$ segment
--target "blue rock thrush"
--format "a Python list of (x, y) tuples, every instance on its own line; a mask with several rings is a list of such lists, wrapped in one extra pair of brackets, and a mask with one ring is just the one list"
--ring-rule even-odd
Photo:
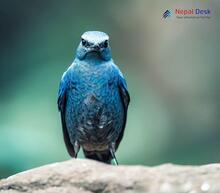
[(71, 65), (63, 75), (60, 84), (58, 96), (58, 106), (61, 116), (64, 139), (68, 152), (71, 156), (76, 158), (80, 148), (82, 148), (86, 158), (97, 160), (107, 163), (111, 163), (112, 158), (117, 165), (115, 153), (122, 139), (126, 123), (127, 111), (130, 99), (125, 80), (120, 70), (113, 62), (109, 45), (109, 38), (106, 33), (97, 31), (87, 31), (81, 37), (81, 41), (76, 52), (76, 57)]

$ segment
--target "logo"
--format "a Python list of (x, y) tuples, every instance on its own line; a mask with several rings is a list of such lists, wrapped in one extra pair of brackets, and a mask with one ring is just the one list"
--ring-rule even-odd
[(172, 16), (172, 15), (177, 19), (192, 19), (196, 18), (196, 19), (200, 18), (204, 19), (205, 18), (209, 18), (207, 19), (211, 18), (211, 10), (209, 9), (194, 8), (184, 9), (180, 8), (176, 8), (171, 11), (172, 10), (166, 10), (163, 14), (162, 19), (166, 19)]
[(197, 8), (185, 9), (177, 8), (179, 9), (175, 9), (175, 12), (176, 18), (181, 19), (188, 19), (197, 18), (195, 19), (202, 18), (208, 18), (208, 20), (211, 16), (211, 10), (209, 9), (203, 9)]
[(165, 19), (171, 17), (172, 15), (171, 11), (169, 10), (167, 10), (163, 13), (163, 17), (161, 17)]

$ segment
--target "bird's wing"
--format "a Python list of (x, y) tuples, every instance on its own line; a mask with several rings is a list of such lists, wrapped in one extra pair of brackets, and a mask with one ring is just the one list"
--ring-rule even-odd
[(60, 112), (61, 116), (61, 120), (62, 124), (63, 135), (66, 147), (70, 156), (75, 157), (75, 153), (74, 148), (70, 140), (70, 138), (67, 130), (65, 118), (66, 105), (67, 95), (67, 90), (69, 89), (69, 85), (68, 72), (65, 72), (61, 80), (59, 88), (57, 104), (58, 104), (58, 108)]
[(121, 72), (119, 70), (118, 83), (119, 92), (123, 106), (124, 114), (124, 118), (123, 122), (122, 129), (117, 140), (116, 141), (116, 149), (117, 149), (119, 145), (121, 140), (122, 140), (123, 136), (126, 123), (127, 115), (127, 111), (130, 100), (129, 92), (128, 91), (126, 82)]

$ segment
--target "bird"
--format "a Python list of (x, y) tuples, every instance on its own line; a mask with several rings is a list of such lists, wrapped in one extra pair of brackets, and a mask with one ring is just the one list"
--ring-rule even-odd
[(64, 73), (61, 79), (59, 87), (57, 104), (61, 117), (62, 128), (65, 145), (70, 156), (76, 158), (81, 147), (86, 158), (91, 159), (110, 164), (114, 161), (115, 165), (118, 165), (115, 153), (123, 137), (126, 124), (128, 107), (130, 99), (126, 81), (121, 71), (112, 59), (111, 50), (109, 43), (109, 37), (106, 33), (99, 31), (87, 31), (82, 34), (80, 42), (76, 50), (75, 58), (72, 63)]

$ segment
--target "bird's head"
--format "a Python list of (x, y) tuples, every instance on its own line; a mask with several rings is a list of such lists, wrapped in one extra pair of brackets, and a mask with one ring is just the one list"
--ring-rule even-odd
[(87, 57), (98, 57), (99, 59), (106, 60), (106, 61), (111, 59), (111, 53), (109, 45), (109, 37), (106, 33), (98, 31), (88, 31), (84, 33), (83, 33), (81, 37), (81, 41), (77, 49), (76, 55), (78, 59), (82, 60), (86, 58)]

